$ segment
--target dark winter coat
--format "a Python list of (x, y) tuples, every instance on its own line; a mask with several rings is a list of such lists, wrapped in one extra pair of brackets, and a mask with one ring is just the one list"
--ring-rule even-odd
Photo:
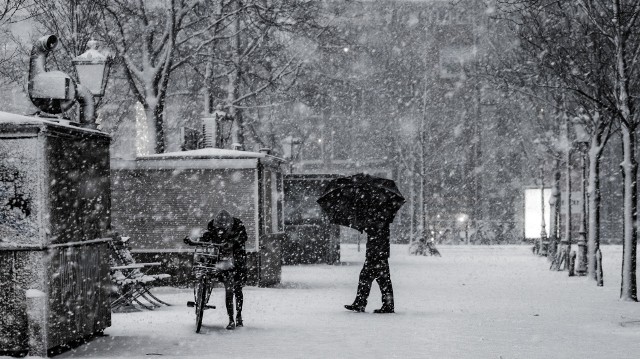
[(206, 241), (219, 243), (223, 244), (221, 251), (222, 256), (229, 256), (233, 258), (235, 272), (234, 277), (236, 281), (243, 285), (246, 280), (246, 275), (247, 271), (246, 264), (246, 242), (248, 238), (245, 227), (240, 219), (236, 218), (233, 218), (233, 224), (230, 229), (220, 236), (218, 234), (219, 227), (216, 227), (215, 218), (208, 223), (207, 231), (203, 235), (203, 240)]
[(368, 236), (366, 248), (366, 259), (370, 261), (373, 260), (384, 260), (389, 258), (390, 252), (390, 231), (388, 223), (380, 223), (364, 229)]

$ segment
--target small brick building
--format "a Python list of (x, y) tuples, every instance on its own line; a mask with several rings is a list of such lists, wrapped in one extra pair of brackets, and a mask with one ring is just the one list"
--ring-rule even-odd
[(282, 245), (283, 264), (308, 264), (319, 263), (334, 264), (340, 262), (340, 226), (330, 223), (316, 201), (324, 192), (327, 185), (331, 180), (342, 176), (335, 174), (290, 174), (285, 176), (284, 183), (285, 204), (284, 209), (286, 238)]
[(182, 239), (194, 230), (204, 230), (208, 223), (219, 210), (225, 209), (243, 221), (249, 238), (246, 244), (249, 269), (249, 284), (265, 286), (279, 283), (281, 270), (280, 246), (284, 236), (284, 228), (282, 212), (283, 184), (280, 159), (261, 152), (251, 152), (211, 148), (160, 154), (140, 157), (134, 160), (112, 160), (112, 228), (126, 236), (130, 236), (134, 255), (145, 261), (161, 261), (165, 263), (164, 270), (183, 283), (188, 279), (193, 248), (184, 244)]
[(110, 326), (111, 316), (109, 302), (110, 282), (108, 260), (108, 239), (104, 237), (110, 226), (109, 205), (110, 201), (109, 152), (110, 137), (105, 133), (64, 124), (53, 118), (26, 116), (0, 112), (0, 351), (15, 354), (29, 351), (30, 355), (45, 356), (49, 349), (85, 338)]

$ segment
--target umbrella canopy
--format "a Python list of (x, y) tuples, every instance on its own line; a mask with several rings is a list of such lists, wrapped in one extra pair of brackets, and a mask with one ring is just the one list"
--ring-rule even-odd
[(376, 177), (361, 173), (355, 175), (334, 179), (327, 184), (325, 191), (317, 201), (323, 211), (332, 223), (351, 227), (361, 231), (370, 224), (377, 222), (391, 223), (400, 207), (404, 204), (405, 200), (393, 180)]

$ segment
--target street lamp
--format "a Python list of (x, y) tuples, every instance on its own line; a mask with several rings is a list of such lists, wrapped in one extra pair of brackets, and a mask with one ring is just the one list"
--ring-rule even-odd
[[(225, 148), (226, 144), (230, 139), (232, 135), (234, 118), (222, 109), (222, 105), (218, 104), (213, 114), (215, 119), (216, 129), (215, 135), (216, 147), (221, 148)], [(233, 145), (232, 146), (233, 149), (237, 149)]]
[(544, 166), (541, 162), (540, 169), (540, 179), (541, 187), (540, 185), (541, 195), (541, 227), (540, 242), (539, 247), (538, 254), (545, 257), (548, 253), (548, 246), (549, 244), (547, 236), (545, 220), (545, 207), (544, 184)]
[(576, 133), (576, 137), (575, 142), (582, 155), (581, 158), (581, 197), (582, 211), (579, 234), (579, 239), (577, 243), (578, 247), (578, 251), (576, 261), (576, 275), (583, 276), (587, 274), (587, 256), (586, 219), (587, 211), (586, 200), (587, 196), (586, 189), (587, 175), (586, 177), (587, 152), (589, 145), (590, 137), (585, 128), (581, 123), (574, 123), (574, 129)]
[(86, 45), (90, 48), (85, 52), (71, 60), (75, 68), (78, 81), (77, 88), (77, 100), (81, 105), (79, 114), (82, 123), (89, 121), (93, 123), (92, 128), (96, 128), (95, 119), (95, 107), (104, 94), (111, 65), (111, 59), (97, 51), (97, 41), (91, 39)]
[(110, 57), (104, 55), (97, 50), (97, 41), (92, 39), (87, 44), (88, 50), (82, 54), (71, 60), (75, 68), (78, 81), (88, 89), (94, 97), (100, 97), (104, 96), (106, 86), (112, 61)]
[(290, 152), (291, 156), (290, 157), (290, 173), (293, 173), (294, 169), (294, 145), (298, 145), (302, 144), (302, 141), (298, 138), (293, 138), (292, 136), (290, 143)]
[[(28, 86), (29, 96), (33, 104), (45, 113), (54, 115), (61, 114), (71, 108), (77, 101), (80, 105), (79, 122), (82, 127), (96, 129), (95, 116), (95, 105), (94, 96), (99, 97), (103, 95), (109, 69), (110, 62), (108, 58), (98, 53), (94, 48), (86, 53), (75, 58), (73, 62), (76, 67), (79, 81), (77, 82), (68, 75), (60, 71), (46, 71), (46, 59), (50, 52), (56, 48), (59, 42), (56, 35), (46, 35), (37, 40), (32, 47), (29, 68), (29, 81)], [(95, 41), (90, 46), (95, 47)]]
[(573, 148), (573, 144), (570, 140), (570, 121), (569, 117), (565, 115), (565, 118), (563, 130), (567, 145), (565, 149), (565, 165), (566, 169), (565, 188), (566, 193), (565, 210), (565, 234), (560, 243), (560, 247), (556, 254), (556, 259), (552, 266), (552, 269), (557, 270), (569, 269), (569, 263), (572, 241), (571, 235), (572, 219), (571, 193), (572, 189), (571, 174), (571, 153)]
[(468, 215), (466, 214), (460, 214), (458, 218), (458, 220), (460, 223), (464, 225), (465, 231), (465, 244), (469, 244), (468, 229)]

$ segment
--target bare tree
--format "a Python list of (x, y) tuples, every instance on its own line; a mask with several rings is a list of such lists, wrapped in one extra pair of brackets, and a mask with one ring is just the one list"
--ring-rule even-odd
[(629, 301), (637, 301), (636, 265), (637, 251), (637, 212), (638, 208), (637, 185), (637, 147), (636, 132), (640, 119), (638, 108), (640, 97), (637, 92), (639, 88), (640, 72), (640, 5), (637, 1), (625, 1), (617, 0), (611, 1), (583, 0), (582, 9), (589, 18), (596, 29), (602, 32), (603, 36), (612, 43), (615, 55), (615, 67), (616, 76), (613, 82), (616, 102), (614, 107), (616, 118), (620, 122), (623, 144), (623, 161), (621, 165), (624, 181), (624, 221), (621, 299)]
[(30, 16), (37, 21), (37, 26), (42, 28), (49, 33), (54, 34), (59, 38), (60, 48), (57, 52), (63, 54), (55, 57), (56, 66), (70, 72), (72, 64), (70, 60), (74, 57), (79, 55), (85, 51), (87, 42), (99, 34), (98, 30), (100, 14), (99, 2), (88, 0), (31, 0), (32, 5), (27, 8)]
[(224, 105), (234, 121), (232, 133), (232, 142), (238, 147), (243, 148), (245, 140), (245, 116), (249, 119), (254, 129), (259, 125), (259, 118), (264, 115), (263, 107), (272, 105), (274, 95), (286, 93), (295, 83), (300, 73), (305, 58), (298, 48), (299, 42), (305, 39), (315, 40), (314, 37), (325, 29), (322, 20), (320, 3), (297, 0), (266, 1), (250, 0), (230, 0), (221, 2), (221, 19), (224, 23), (212, 29), (219, 31), (211, 34), (209, 38), (215, 38), (218, 46), (214, 54), (213, 71), (216, 75), (208, 77), (207, 81), (213, 81), (212, 89), (218, 96), (211, 95), (218, 102)]
[(165, 148), (164, 109), (170, 77), (173, 71), (184, 62), (176, 58), (177, 49), (189, 40), (181, 37), (185, 29), (199, 23), (203, 19), (191, 17), (195, 7), (199, 5), (199, 1), (183, 0), (173, 0), (161, 3), (154, 2), (114, 0), (101, 2), (102, 16), (102, 35), (115, 50), (123, 66), (127, 81), (135, 97), (144, 107), (149, 135), (147, 153), (163, 153)]
[(598, 97), (585, 93), (580, 94), (594, 102), (597, 107), (604, 109), (603, 114), (611, 114), (620, 126), (623, 150), (623, 159), (621, 166), (623, 177), (623, 217), (624, 221), (622, 275), (620, 299), (628, 301), (637, 301), (636, 267), (637, 237), (637, 148), (636, 132), (640, 119), (638, 108), (640, 99), (637, 93), (640, 89), (639, 77), (640, 53), (640, 2), (628, 0), (603, 1), (599, 0), (579, 0), (578, 5), (578, 16), (585, 19), (584, 24), (588, 24), (594, 45), (613, 56), (607, 73), (598, 78), (600, 87), (604, 94), (597, 93), (603, 97)]
[(25, 7), (27, 0), (0, 0), (0, 26), (1, 26), (14, 20), (14, 15)]
[[(553, 79), (551, 83), (540, 81), (540, 75), (527, 83), (539, 89), (561, 93), (561, 101), (556, 101), (555, 107), (562, 111), (567, 112), (572, 124), (582, 124), (591, 138), (588, 151), (589, 157), (588, 193), (589, 201), (589, 220), (587, 266), (589, 276), (595, 279), (595, 253), (599, 245), (600, 219), (600, 199), (599, 166), (602, 152), (611, 132), (613, 117), (601, 104), (609, 100), (605, 97), (607, 85), (606, 77), (611, 75), (609, 70), (612, 63), (605, 51), (598, 43), (598, 37), (590, 31), (590, 27), (580, 15), (579, 9), (571, 8), (550, 2), (545, 6), (528, 6), (521, 9), (521, 21), (518, 26), (519, 36), (523, 41), (521, 49), (525, 51), (527, 60), (535, 59), (535, 66), (529, 70), (545, 74)], [(580, 48), (586, 43), (588, 51), (584, 51)]]
[[(621, 299), (636, 301), (635, 250), (637, 239), (636, 222), (637, 218), (636, 151), (635, 131), (638, 123), (637, 98), (630, 91), (637, 90), (638, 52), (640, 48), (638, 17), (640, 5), (633, 1), (592, 1), (562, 2), (550, 0), (524, 0), (508, 3), (505, 9), (516, 26), (522, 45), (520, 49), (526, 53), (526, 63), (518, 70), (530, 75), (526, 82), (528, 86), (558, 91), (567, 96), (564, 107), (573, 118), (588, 125), (591, 137), (589, 153), (590, 157), (590, 207), (589, 272), (594, 273), (594, 264), (598, 241), (599, 204), (598, 162), (613, 120), (620, 124), (623, 140), (623, 157), (622, 167), (624, 178), (624, 214), (625, 222), (623, 238), (624, 249), (621, 294)], [(535, 75), (541, 73), (554, 77), (556, 83), (552, 86), (540, 82)], [(589, 51), (583, 51), (586, 43)]]
[(0, 0), (0, 75), (9, 83), (13, 83), (18, 84), (24, 77), (24, 71), (15, 71), (21, 66), (25, 68), (21, 58), (25, 50), (18, 42), (15, 38), (9, 26), (21, 20), (24, 17), (18, 15), (24, 11), (27, 4), (27, 0)]

